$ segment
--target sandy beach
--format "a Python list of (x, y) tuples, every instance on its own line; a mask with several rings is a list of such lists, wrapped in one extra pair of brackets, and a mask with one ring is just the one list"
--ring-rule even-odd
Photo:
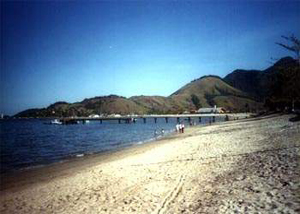
[(185, 134), (177, 134), (162, 140), (109, 154), (80, 158), (76, 160), (39, 169), (28, 170), (9, 177), (1, 178), (0, 213), (7, 213), (176, 213), (300, 213), (300, 158), (300, 122), (290, 122), (289, 119), (294, 115), (272, 115), (263, 117), (220, 123), (207, 126), (187, 128)]

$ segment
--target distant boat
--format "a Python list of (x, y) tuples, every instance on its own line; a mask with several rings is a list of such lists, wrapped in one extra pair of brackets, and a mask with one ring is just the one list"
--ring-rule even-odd
[(52, 121), (51, 119), (50, 124), (57, 125), (62, 125), (63, 124), (60, 120), (56, 119), (53, 120)]

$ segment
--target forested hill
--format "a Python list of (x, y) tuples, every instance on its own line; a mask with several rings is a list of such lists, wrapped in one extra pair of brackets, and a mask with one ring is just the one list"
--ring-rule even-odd
[(223, 79), (232, 86), (245, 92), (259, 100), (260, 102), (264, 102), (265, 106), (270, 109), (283, 108), (286, 106), (291, 107), (293, 101), (296, 108), (300, 108), (299, 104), (300, 100), (300, 66), (298, 61), (290, 57), (286, 57), (279, 60), (273, 65), (266, 69), (262, 71), (254, 70), (236, 70), (229, 74)]

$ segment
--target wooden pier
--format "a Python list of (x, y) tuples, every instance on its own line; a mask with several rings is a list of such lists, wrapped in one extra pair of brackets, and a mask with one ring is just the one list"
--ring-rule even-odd
[(158, 118), (163, 119), (164, 119), (166, 123), (168, 123), (170, 118), (176, 118), (176, 122), (180, 122), (184, 120), (188, 120), (189, 122), (194, 121), (198, 121), (200, 124), (203, 118), (209, 118), (209, 122), (212, 123), (216, 121), (216, 117), (222, 117), (226, 119), (224, 120), (234, 120), (238, 119), (247, 118), (251, 116), (251, 114), (247, 113), (237, 113), (235, 114), (184, 114), (176, 115), (172, 114), (164, 115), (137, 115), (117, 116), (95, 117), (70, 117), (60, 118), (59, 120), (63, 122), (63, 124), (71, 124), (86, 123), (86, 121), (98, 121), (103, 124), (103, 121), (118, 121), (119, 124), (124, 123), (135, 123), (139, 119), (143, 121), (143, 123), (147, 123), (147, 120), (153, 120), (155, 124), (156, 123), (157, 123)]

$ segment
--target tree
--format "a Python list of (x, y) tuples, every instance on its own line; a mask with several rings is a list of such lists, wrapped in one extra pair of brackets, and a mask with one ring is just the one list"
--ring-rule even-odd
[(295, 102), (299, 102), (300, 98), (300, 90), (299, 86), (300, 74), (300, 40), (293, 35), (292, 35), (288, 37), (286, 36), (281, 36), (290, 43), (292, 44), (288, 45), (280, 43), (275, 43), (286, 49), (293, 52), (296, 56), (296, 60), (298, 63), (298, 65), (291, 67), (287, 67), (280, 69), (282, 71), (278, 73), (278, 81), (282, 84), (278, 84), (282, 95), (287, 98), (291, 101), (292, 109), (293, 111), (295, 106)]
[(300, 40), (293, 35), (292, 35), (288, 37), (287, 36), (283, 36), (281, 37), (288, 41), (288, 42), (292, 44), (291, 45), (287, 45), (282, 43), (277, 42), (275, 43), (286, 49), (290, 51), (294, 52), (295, 56), (296, 54), (296, 59), (300, 65)]
[(245, 106), (245, 111), (248, 112), (249, 112), (249, 108), (250, 108), (248, 103), (246, 103)]

